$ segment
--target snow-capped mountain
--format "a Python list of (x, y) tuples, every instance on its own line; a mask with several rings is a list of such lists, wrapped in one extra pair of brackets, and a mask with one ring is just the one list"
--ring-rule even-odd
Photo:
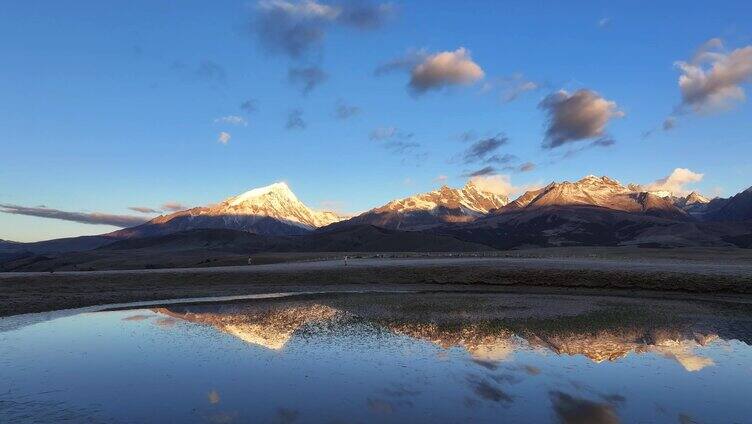
[(204, 228), (217, 228), (241, 230), (264, 235), (297, 235), (307, 233), (315, 229), (343, 219), (333, 212), (324, 212), (312, 210), (300, 201), (284, 182), (279, 182), (264, 187), (253, 189), (239, 195), (231, 197), (215, 205), (206, 207), (198, 207), (158, 217), (142, 225), (118, 231), (112, 234), (119, 237), (138, 237), (167, 234), (180, 231)]
[(278, 182), (264, 187), (253, 189), (237, 196), (231, 197), (217, 205), (210, 208), (207, 213), (215, 215), (244, 215), (263, 216), (283, 221), (309, 229), (321, 227), (342, 219), (334, 213), (326, 211), (314, 211), (298, 200), (285, 182)]
[(558, 206), (594, 206), (627, 212), (640, 213), (647, 213), (661, 216), (682, 217), (686, 214), (674, 205), (670, 199), (658, 196), (652, 193), (640, 191), (639, 186), (633, 185), (625, 186), (617, 181), (606, 176), (596, 177), (598, 176), (589, 175), (575, 182), (564, 181), (560, 183), (554, 182), (543, 188), (527, 192), (501, 210), (502, 213), (516, 210)]
[(475, 220), (503, 207), (509, 201), (505, 196), (481, 190), (473, 182), (468, 182), (463, 188), (455, 189), (445, 186), (433, 191), (395, 200), (343, 222), (342, 225), (363, 224), (369, 224), (387, 228), (404, 229), (418, 229), (430, 227), (445, 223), (470, 222)]

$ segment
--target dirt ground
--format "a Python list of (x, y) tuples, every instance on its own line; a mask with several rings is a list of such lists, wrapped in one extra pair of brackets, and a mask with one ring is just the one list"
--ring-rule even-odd
[(378, 258), (342, 260), (333, 260), (230, 267), (39, 273), (0, 273), (0, 316), (21, 314), (104, 304), (182, 298), (281, 292), (358, 290), (392, 291), (397, 290), (529, 291), (584, 292), (613, 292), (627, 296), (711, 296), (744, 299), (752, 299), (752, 261), (745, 251), (717, 254), (706, 251), (680, 256), (667, 253), (663, 255), (627, 254), (602, 249), (586, 251), (558, 250), (538, 251), (538, 257), (519, 255), (515, 257), (437, 257), (385, 259)]

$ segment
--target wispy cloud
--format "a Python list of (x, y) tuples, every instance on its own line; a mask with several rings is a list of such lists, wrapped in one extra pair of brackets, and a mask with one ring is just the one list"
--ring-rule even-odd
[(508, 77), (497, 78), (488, 82), (484, 83), (483, 88), (484, 91), (498, 92), (503, 103), (509, 103), (517, 99), (526, 93), (538, 90), (542, 86), (538, 83), (530, 80), (523, 75), (518, 73)]
[(43, 207), (30, 207), (8, 204), (0, 204), (0, 212), (11, 214), (32, 216), (53, 219), (76, 222), (85, 224), (104, 225), (108, 225), (123, 228), (138, 225), (148, 221), (143, 216), (119, 215), (96, 212), (89, 213), (83, 212), (73, 212)]
[[(508, 143), (509, 138), (500, 133), (495, 136), (481, 139), (475, 142), (464, 151), (463, 156), (463, 163), (468, 164), (488, 159), (491, 154), (496, 151), (499, 147)], [(499, 157), (494, 158), (499, 160)]]
[(428, 153), (420, 150), (421, 144), (412, 140), (415, 134), (402, 131), (394, 127), (380, 127), (371, 131), (369, 135), (369, 139), (378, 143), (378, 144), (392, 153), (401, 156), (403, 165), (411, 163), (419, 165), (426, 159)]
[(149, 207), (137, 206), (131, 206), (133, 207), (128, 207), (128, 209), (136, 212), (147, 214), (158, 214), (162, 212), (160, 211)]
[(225, 84), (227, 79), (227, 73), (224, 67), (217, 63), (211, 60), (203, 60), (195, 65), (189, 65), (180, 61), (176, 61), (172, 63), (171, 67), (174, 71), (192, 78), (220, 84)]
[(589, 150), (595, 148), (606, 148), (611, 147), (617, 143), (614, 139), (607, 137), (603, 137), (598, 139), (591, 141), (583, 145), (579, 145), (575, 148), (571, 148), (563, 153), (560, 159), (567, 159), (571, 158), (584, 151)]
[(675, 129), (677, 125), (677, 121), (675, 117), (669, 115), (663, 122), (659, 128), (653, 128), (649, 130), (642, 133), (642, 139), (646, 139), (656, 133), (657, 131), (662, 130), (663, 132), (667, 132)]
[(518, 166), (518, 168), (517, 168), (519, 172), (528, 172), (533, 171), (536, 167), (535, 163), (530, 162), (526, 162)]
[(517, 160), (517, 156), (507, 153), (505, 154), (495, 154), (485, 159), (485, 163), (491, 164), (504, 165), (511, 163)]
[(483, 168), (463, 174), (463, 176), (468, 177), (474, 177), (483, 176), (494, 175), (498, 174), (498, 170), (495, 167), (491, 166), (485, 166)]
[(161, 208), (164, 210), (174, 212), (189, 209), (189, 207), (180, 203), (176, 202), (167, 202), (163, 204), (162, 204)]
[(244, 118), (240, 116), (234, 115), (229, 115), (214, 119), (214, 123), (221, 123), (239, 126), (248, 126), (248, 121)]
[(335, 116), (339, 119), (346, 120), (360, 113), (360, 108), (356, 106), (352, 105), (348, 105), (348, 104), (340, 100), (335, 107)]
[(307, 125), (303, 118), (303, 111), (300, 109), (292, 109), (288, 114), (286, 123), (285, 128), (289, 130), (301, 129), (305, 129)]
[(256, 102), (254, 99), (248, 99), (241, 102), (240, 106), (240, 110), (248, 114), (254, 113), (257, 109)]
[(327, 80), (328, 76), (319, 66), (310, 66), (308, 67), (295, 67), (288, 70), (288, 80), (291, 84), (299, 86), (299, 87), (304, 95), (308, 94), (319, 85)]

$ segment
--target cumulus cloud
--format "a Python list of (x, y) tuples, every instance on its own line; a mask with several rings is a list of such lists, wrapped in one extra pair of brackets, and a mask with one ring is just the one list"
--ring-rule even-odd
[(705, 175), (701, 173), (697, 173), (686, 168), (676, 168), (666, 177), (657, 180), (652, 183), (642, 186), (642, 189), (646, 191), (666, 191), (671, 193), (674, 195), (687, 195), (692, 191), (685, 186), (701, 181)]
[(189, 207), (180, 203), (176, 202), (166, 202), (160, 207), (164, 210), (174, 212), (189, 209)]
[(682, 107), (690, 109), (695, 112), (705, 113), (732, 108), (735, 104), (745, 100), (745, 92), (741, 84), (752, 82), (752, 45), (727, 52), (721, 39), (714, 38), (700, 46), (691, 61), (678, 61), (674, 64), (681, 72), (678, 82), (682, 97)]
[(378, 67), (375, 72), (378, 75), (400, 70), (407, 70), (411, 76), (408, 86), (414, 94), (419, 95), (431, 90), (436, 90), (455, 85), (467, 85), (472, 84), (484, 78), (485, 74), (481, 67), (472, 59), (470, 51), (461, 47), (453, 51), (446, 51), (430, 54), (422, 50), (411, 52), (406, 56), (392, 60)]
[(256, 103), (257, 102), (253, 99), (248, 99), (240, 103), (240, 109), (247, 114), (251, 114), (257, 110)]
[(528, 185), (516, 186), (513, 184), (509, 175), (501, 174), (495, 174), (493, 175), (483, 175), (471, 176), (468, 180), (472, 183), (480, 190), (506, 196), (513, 196), (521, 193), (525, 191), (539, 188), (539, 185)]
[(216, 123), (221, 123), (240, 126), (247, 126), (248, 123), (246, 119), (240, 116), (234, 115), (229, 115), (222, 117), (217, 118), (213, 121)]
[(303, 94), (308, 94), (319, 85), (327, 80), (328, 76), (322, 69), (317, 66), (309, 66), (311, 67), (291, 68), (288, 72), (288, 80), (291, 84), (299, 86)]
[(602, 97), (596, 92), (585, 89), (581, 89), (571, 94), (563, 90), (548, 95), (540, 102), (539, 106), (548, 116), (548, 120), (545, 138), (543, 144), (544, 148), (550, 149), (581, 140), (604, 136), (607, 123), (612, 119), (623, 117), (624, 113), (619, 110), (616, 103)]
[(137, 212), (147, 214), (159, 214), (161, 211), (149, 207), (135, 206), (131, 206), (133, 207), (128, 207), (128, 209)]
[(298, 129), (305, 129), (307, 125), (303, 118), (303, 111), (300, 109), (292, 109), (288, 114), (286, 123), (285, 128), (289, 130)]
[(229, 142), (231, 138), (231, 134), (227, 132), (223, 131), (219, 134), (217, 141), (222, 144), (225, 145)]
[(360, 108), (356, 106), (350, 105), (340, 100), (335, 107), (335, 117), (342, 120), (346, 120), (360, 113)]
[(438, 89), (453, 85), (466, 85), (471, 84), (483, 78), (485, 74), (481, 67), (472, 60), (470, 52), (463, 47), (453, 51), (446, 51), (430, 55), (423, 61), (412, 69), (409, 85), (413, 92), (420, 94), (430, 90)]
[(463, 154), (463, 162), (466, 164), (472, 163), (488, 159), (491, 154), (501, 146), (509, 142), (509, 138), (502, 134), (498, 134), (495, 136), (478, 140), (468, 147)]
[(263, 0), (258, 2), (251, 24), (251, 30), (257, 37), (262, 46), (271, 53), (283, 54), (296, 59), (300, 58), (312, 51), (320, 48), (327, 31), (333, 26), (338, 25), (366, 30), (378, 28), (385, 22), (392, 13), (393, 9), (389, 4), (376, 4), (369, 2), (349, 2), (336, 5), (330, 5), (310, 0), (295, 1), (279, 0)]
[(85, 224), (104, 225), (108, 225), (122, 228), (134, 226), (144, 223), (147, 219), (141, 216), (119, 215), (95, 212), (91, 213), (79, 212), (72, 212), (43, 207), (30, 207), (8, 204), (0, 204), (0, 212), (18, 215), (23, 215), (62, 220), (76, 222)]

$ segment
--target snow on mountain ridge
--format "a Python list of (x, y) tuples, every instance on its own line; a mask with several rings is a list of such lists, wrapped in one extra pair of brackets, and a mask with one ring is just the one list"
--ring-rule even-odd
[(317, 211), (309, 208), (298, 199), (286, 183), (282, 182), (277, 182), (270, 185), (253, 189), (239, 195), (231, 197), (217, 205), (202, 211), (207, 215), (253, 215), (273, 218), (310, 229), (321, 227), (342, 220), (335, 213), (327, 211)]
[(554, 182), (543, 188), (538, 190), (526, 192), (502, 210), (516, 210), (524, 208), (534, 208), (552, 206), (595, 206), (630, 212), (636, 212), (667, 213), (673, 215), (680, 215), (684, 212), (677, 208), (670, 199), (642, 191), (640, 186), (633, 184), (625, 186), (618, 181), (606, 176), (600, 177), (589, 175), (575, 182), (564, 181), (560, 183)]
[(462, 189), (455, 189), (445, 186), (433, 191), (391, 201), (383, 206), (373, 210), (377, 212), (391, 212), (404, 213), (414, 211), (437, 211), (439, 207), (454, 208), (462, 209), (466, 214), (478, 216), (499, 208), (507, 204), (509, 200), (504, 196), (480, 190), (472, 182), (468, 182)]

